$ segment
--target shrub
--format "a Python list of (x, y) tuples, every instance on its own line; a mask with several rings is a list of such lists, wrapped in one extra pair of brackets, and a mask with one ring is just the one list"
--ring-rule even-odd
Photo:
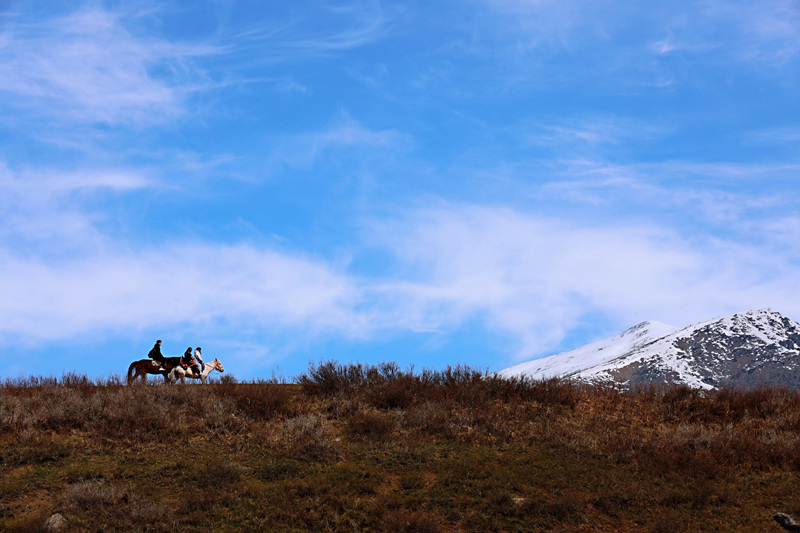
[(284, 443), (294, 458), (313, 461), (326, 462), (338, 459), (340, 455), (340, 450), (332, 435), (332, 431), (329, 424), (323, 419), (315, 415), (304, 415), (288, 419), (284, 423)]
[(280, 416), (291, 415), (295, 413), (291, 403), (291, 395), (286, 386), (269, 383), (257, 383), (255, 384), (219, 385), (215, 390), (218, 395), (229, 398), (234, 401), (238, 414), (253, 420), (265, 420)]
[(151, 498), (145, 498), (128, 486), (118, 486), (102, 481), (85, 481), (70, 485), (63, 493), (60, 500), (62, 509), (79, 520), (90, 520), (95, 524), (116, 524), (115, 528), (155, 530), (167, 531), (170, 514), (170, 509)]
[(194, 417), (199, 420), (204, 421), (206, 427), (216, 434), (227, 433), (233, 433), (245, 430), (247, 427), (247, 422), (239, 416), (233, 399), (224, 397), (218, 398), (219, 397), (210, 399), (195, 407), (188, 409), (183, 418), (190, 420)]
[(368, 404), (380, 409), (404, 409), (416, 404), (422, 394), (419, 380), (411, 376), (401, 376), (394, 379), (379, 383), (371, 387), (366, 394), (366, 400)]
[(471, 440), (474, 436), (475, 417), (472, 411), (450, 404), (427, 402), (427, 403), (414, 407), (406, 411), (402, 419), (402, 423), (405, 429), (413, 435), (434, 438)]
[(57, 461), (72, 454), (74, 447), (62, 438), (44, 436), (34, 432), (27, 438), (23, 438), (14, 446), (0, 447), (0, 464), (13, 465), (35, 465)]
[(223, 385), (234, 385), (240, 382), (238, 380), (233, 374), (227, 373), (219, 377), (219, 383)]
[(87, 407), (84, 413), (85, 419), (84, 425), (97, 436), (112, 441), (128, 441), (132, 439), (138, 441), (173, 439), (184, 432), (181, 417), (182, 411), (175, 401), (157, 387), (154, 391), (151, 387), (125, 387), (114, 390), (97, 391), (87, 401)]
[(334, 361), (329, 361), (316, 364), (310, 363), (307, 373), (301, 375), (296, 379), (305, 392), (311, 395), (329, 397), (361, 389), (367, 380), (367, 372), (361, 364), (342, 365)]
[(396, 423), (393, 417), (374, 413), (370, 413), (361, 411), (350, 417), (347, 422), (347, 432), (349, 436), (359, 438), (384, 438), (392, 433), (395, 428)]

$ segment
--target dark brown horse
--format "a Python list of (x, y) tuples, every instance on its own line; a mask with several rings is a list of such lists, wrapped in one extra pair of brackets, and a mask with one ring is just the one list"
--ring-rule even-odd
[(129, 367), (127, 377), (127, 381), (130, 386), (137, 378), (141, 377), (141, 382), (146, 382), (147, 378), (147, 374), (160, 375), (164, 377), (165, 382), (167, 382), (169, 373), (174, 367), (179, 365), (180, 357), (168, 357), (164, 359), (163, 366), (159, 367), (157, 363), (150, 359), (143, 359), (133, 362)]

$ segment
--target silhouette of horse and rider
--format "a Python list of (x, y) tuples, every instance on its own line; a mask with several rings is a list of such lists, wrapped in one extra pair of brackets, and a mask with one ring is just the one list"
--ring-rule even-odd
[(165, 357), (161, 352), (162, 340), (158, 340), (148, 354), (148, 358), (132, 362), (128, 370), (128, 384), (133, 383), (138, 377), (145, 383), (148, 374), (162, 375), (167, 384), (180, 379), (182, 384), (186, 378), (199, 379), (204, 384), (211, 371), (216, 370), (220, 372), (225, 372), (218, 358), (209, 363), (205, 363), (202, 358), (202, 347), (197, 347), (192, 355), (192, 347), (188, 348), (181, 357)]

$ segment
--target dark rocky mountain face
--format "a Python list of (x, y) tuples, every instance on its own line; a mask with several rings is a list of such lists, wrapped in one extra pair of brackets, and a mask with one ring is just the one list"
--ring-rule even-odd
[(619, 367), (607, 369), (607, 376), (617, 382), (628, 384), (660, 383), (682, 383), (716, 389), (725, 386), (748, 388), (763, 386), (781, 386), (800, 389), (800, 325), (779, 313), (765, 309), (738, 314), (686, 328), (646, 346), (633, 360), (618, 361)]
[(678, 330), (660, 323), (645, 322), (611, 338), (565, 352), (514, 366), (499, 372), (501, 376), (539, 379), (556, 376), (591, 382), (613, 382), (625, 386), (654, 383), (683, 384), (698, 388), (711, 389), (723, 387), (752, 388), (762, 386), (800, 388), (800, 324), (770, 309), (760, 309), (716, 319)]

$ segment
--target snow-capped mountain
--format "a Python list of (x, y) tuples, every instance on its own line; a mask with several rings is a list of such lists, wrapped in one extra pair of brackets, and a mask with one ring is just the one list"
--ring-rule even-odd
[(628, 385), (644, 383), (679, 383), (700, 388), (711, 389), (726, 385), (738, 387), (777, 386), (800, 387), (800, 325), (770, 308), (750, 311), (708, 321), (679, 330), (657, 322), (644, 322), (612, 338), (569, 351), (514, 366), (498, 372), (500, 376), (542, 378), (557, 376), (589, 381), (608, 381)]

